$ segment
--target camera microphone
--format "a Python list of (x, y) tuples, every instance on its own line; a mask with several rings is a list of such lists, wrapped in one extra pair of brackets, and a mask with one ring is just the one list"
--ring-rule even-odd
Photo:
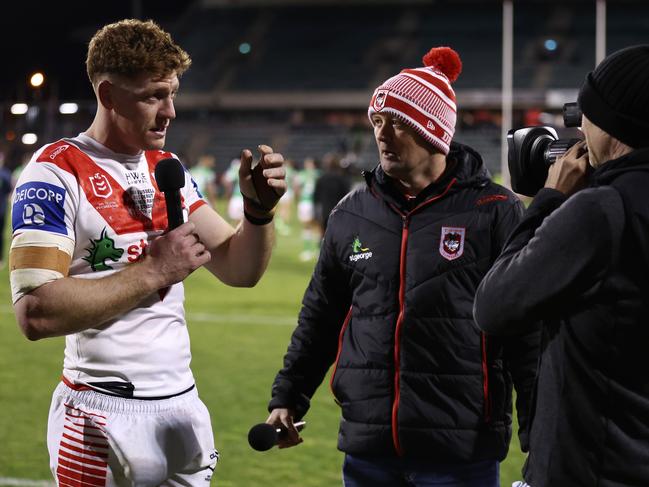
[[(278, 428), (273, 425), (266, 423), (260, 423), (251, 428), (248, 434), (248, 442), (252, 448), (258, 451), (266, 451), (278, 444), (279, 440), (283, 439), (288, 433), (285, 428)], [(306, 423), (305, 421), (302, 421), (294, 423), (295, 428), (300, 431), (305, 427)]]

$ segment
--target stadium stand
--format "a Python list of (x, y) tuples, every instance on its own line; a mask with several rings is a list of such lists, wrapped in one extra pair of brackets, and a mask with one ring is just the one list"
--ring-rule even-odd
[[(214, 153), (220, 171), (243, 149), (264, 141), (298, 162), (306, 156), (322, 157), (327, 152), (354, 153), (357, 166), (370, 167), (376, 160), (374, 143), (364, 114), (373, 88), (386, 77), (404, 67), (418, 66), (425, 50), (436, 45), (452, 45), (461, 55), (465, 69), (455, 84), (460, 110), (457, 138), (480, 150), (492, 172), (499, 172), (501, 136), (500, 118), (502, 1), (492, 0), (383, 1), (351, 0), (346, 2), (320, 1), (206, 0), (188, 2), (185, 9), (162, 23), (193, 57), (193, 66), (184, 76), (177, 104), (178, 117), (169, 133), (168, 147), (192, 161), (202, 152)], [(547, 104), (555, 91), (559, 98), (574, 95), (584, 76), (595, 63), (595, 0), (529, 0), (514, 3), (514, 124), (518, 126), (529, 120), (528, 110), (557, 114), (561, 106)], [(644, 0), (619, 0), (607, 2), (607, 51), (642, 42), (649, 27), (649, 5)], [(50, 140), (66, 133), (75, 125), (81, 131), (87, 126), (94, 102), (88, 89), (79, 95), (80, 112), (73, 118), (51, 112), (52, 103), (40, 97), (42, 122), (30, 125)], [(20, 134), (31, 127), (19, 117), (4, 115), (3, 123), (6, 147), (28, 152), (31, 147), (21, 145)], [(0, 99), (5, 115), (12, 102), (20, 101), (19, 90), (10, 93), (11, 99)], [(89, 20), (84, 32), (95, 27)], [(355, 122), (340, 122), (351, 117)]]

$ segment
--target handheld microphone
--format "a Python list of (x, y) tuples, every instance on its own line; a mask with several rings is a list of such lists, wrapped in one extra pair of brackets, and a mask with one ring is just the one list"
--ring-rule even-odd
[(156, 182), (160, 190), (164, 193), (168, 220), (168, 229), (171, 230), (179, 226), (184, 223), (180, 193), (180, 189), (185, 186), (185, 179), (184, 170), (181, 164), (177, 159), (171, 158), (167, 158), (159, 161), (154, 170)]
[[(248, 442), (252, 448), (258, 451), (266, 451), (278, 444), (279, 440), (283, 438), (287, 435), (287, 431), (282, 428), (277, 428), (270, 424), (264, 423), (260, 423), (251, 428), (248, 434)], [(306, 423), (305, 421), (302, 421), (294, 423), (295, 428), (300, 431), (305, 427)]]

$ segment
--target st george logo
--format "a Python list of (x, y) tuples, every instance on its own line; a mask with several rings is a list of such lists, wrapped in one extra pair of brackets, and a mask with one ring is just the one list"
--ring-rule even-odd
[(349, 257), (350, 262), (356, 262), (359, 260), (367, 260), (372, 258), (373, 254), (369, 247), (364, 247), (360, 240), (359, 236), (356, 236), (351, 244), (353, 253)]
[(381, 90), (377, 92), (373, 102), (373, 108), (377, 111), (379, 111), (384, 107), (387, 95), (387, 93), (385, 90)]
[(440, 254), (448, 260), (453, 260), (458, 258), (463, 255), (466, 229), (462, 227), (442, 227), (439, 249)]
[(90, 254), (82, 259), (89, 263), (93, 271), (100, 271), (112, 269), (113, 268), (104, 262), (108, 259), (116, 263), (125, 251), (123, 249), (115, 247), (115, 241), (107, 235), (107, 229), (104, 227), (99, 239), (91, 239), (91, 246), (85, 249)]
[(25, 225), (29, 225), (40, 226), (44, 225), (45, 221), (45, 217), (44, 212), (40, 205), (33, 203), (29, 203), (24, 205), (22, 216), (23, 221)]
[(108, 180), (105, 175), (96, 172), (93, 176), (89, 177), (92, 186), (93, 192), (97, 197), (108, 198), (112, 193), (112, 188)]

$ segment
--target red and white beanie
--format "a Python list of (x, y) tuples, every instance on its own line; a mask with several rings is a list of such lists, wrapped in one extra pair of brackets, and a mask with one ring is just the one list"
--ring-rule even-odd
[(455, 93), (451, 86), (462, 70), (462, 64), (458, 53), (449, 47), (438, 47), (430, 50), (422, 59), (425, 67), (402, 70), (399, 74), (390, 78), (374, 91), (368, 111), (370, 119), (374, 113), (390, 114), (406, 123), (413, 128), (435, 147), (445, 154), (449, 153), (449, 146), (454, 134), (457, 114)]

